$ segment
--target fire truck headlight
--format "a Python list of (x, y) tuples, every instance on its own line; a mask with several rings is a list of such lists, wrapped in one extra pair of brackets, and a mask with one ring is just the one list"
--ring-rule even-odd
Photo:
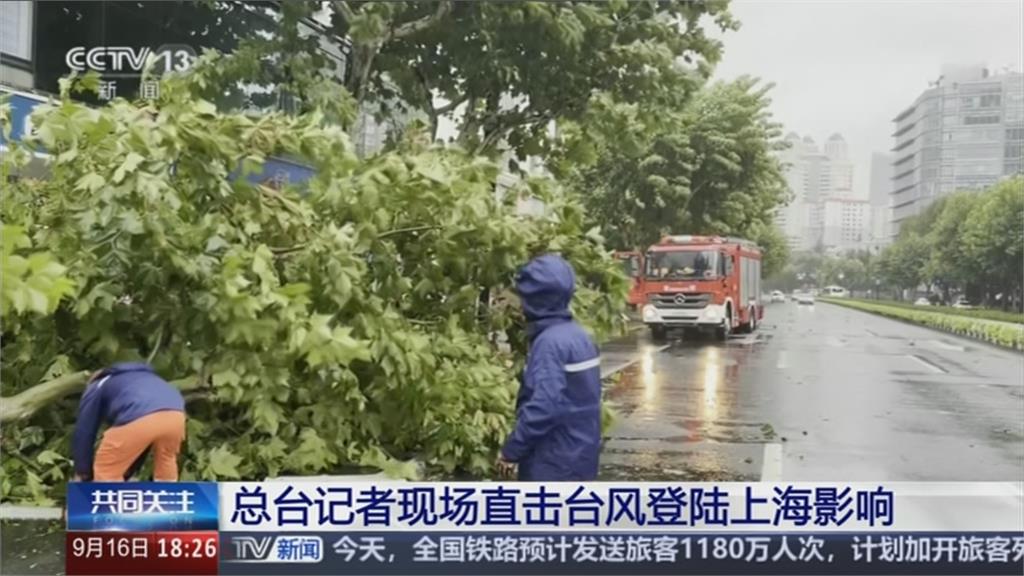
[(719, 319), (720, 313), (718, 307), (714, 306), (708, 306), (705, 310), (704, 314), (706, 318), (711, 319)]
[(643, 307), (642, 313), (644, 321), (656, 321), (660, 319), (656, 308), (652, 305), (648, 304)]

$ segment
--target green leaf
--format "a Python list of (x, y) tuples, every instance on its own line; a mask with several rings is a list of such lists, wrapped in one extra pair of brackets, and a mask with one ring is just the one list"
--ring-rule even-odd
[(241, 462), (241, 458), (233, 453), (226, 445), (221, 445), (210, 451), (208, 457), (207, 473), (210, 478), (221, 478), (236, 479), (240, 477), (237, 467)]

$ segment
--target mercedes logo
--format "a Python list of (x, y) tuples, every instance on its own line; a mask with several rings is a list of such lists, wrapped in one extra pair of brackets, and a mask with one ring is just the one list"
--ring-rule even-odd
[(684, 304), (686, 301), (686, 296), (683, 294), (677, 294), (674, 299), (675, 304)]

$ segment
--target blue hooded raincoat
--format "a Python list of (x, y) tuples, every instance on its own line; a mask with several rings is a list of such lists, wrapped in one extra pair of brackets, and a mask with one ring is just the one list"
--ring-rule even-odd
[(519, 479), (526, 481), (575, 481), (594, 480), (597, 475), (601, 436), (601, 394), (599, 349), (580, 325), (574, 322), (568, 308), (574, 291), (574, 274), (570, 265), (559, 256), (548, 254), (530, 261), (518, 274), (516, 286), (528, 324), (530, 344), (525, 372), (518, 396), (516, 426), (501, 452), (505, 460), (518, 463)]

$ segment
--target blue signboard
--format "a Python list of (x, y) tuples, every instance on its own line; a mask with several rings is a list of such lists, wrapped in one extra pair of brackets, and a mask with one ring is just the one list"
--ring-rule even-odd
[[(22, 92), (16, 92), (4, 87), (0, 87), (0, 94), (10, 106), (10, 114), (11, 126), (10, 137), (12, 141), (21, 141), (24, 136), (30, 129), (30, 115), (34, 108), (40, 104), (47, 102), (44, 97)], [(6, 138), (0, 133), (0, 144), (6, 143)]]
[[(277, 187), (302, 184), (312, 178), (315, 172), (312, 168), (290, 159), (270, 157), (264, 163), (261, 170), (248, 176), (247, 181), (256, 184), (268, 184)], [(31, 123), (30, 116), (35, 107), (47, 101), (45, 97), (27, 93), (15, 91), (5, 87), (0, 87), (0, 95), (6, 97), (11, 109), (11, 141), (20, 142), (30, 130)], [(0, 144), (6, 143), (4, 137), (0, 134)], [(237, 175), (237, 171), (231, 175), (232, 181)]]

